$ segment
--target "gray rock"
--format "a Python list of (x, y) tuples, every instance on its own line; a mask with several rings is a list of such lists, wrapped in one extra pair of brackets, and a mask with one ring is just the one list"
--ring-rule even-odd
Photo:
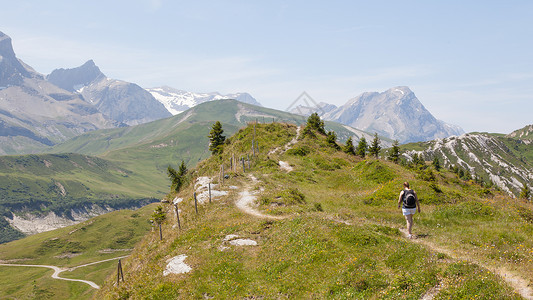
[(376, 92), (364, 93), (350, 100), (344, 105), (328, 112), (323, 115), (323, 119), (334, 121), (369, 132), (377, 132), (379, 135), (399, 140), (402, 143), (425, 141), (457, 135), (465, 133), (461, 128), (455, 125), (451, 125), (437, 119), (427, 110), (408, 87), (402, 86), (400, 87), (395, 87), (381, 93)]

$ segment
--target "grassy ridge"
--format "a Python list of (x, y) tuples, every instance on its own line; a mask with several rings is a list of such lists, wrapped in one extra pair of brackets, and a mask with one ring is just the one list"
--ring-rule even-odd
[[(254, 185), (243, 171), (227, 173), (231, 177), (225, 183), (230, 194), (226, 197), (201, 207), (197, 216), (190, 196), (194, 190), (192, 184), (178, 195), (187, 200), (180, 205), (183, 230), (170, 230), (176, 222), (172, 208), (168, 207), (168, 220), (163, 226), (164, 239), (161, 243), (156, 233), (147, 235), (125, 264), (128, 281), (118, 289), (109, 280), (98, 296), (110, 298), (148, 298), (152, 299), (213, 297), (218, 298), (246, 297), (251, 298), (418, 299), (439, 283), (440, 289), (435, 299), (460, 298), (495, 298), (516, 299), (520, 298), (500, 277), (482, 266), (504, 266), (525, 278), (533, 278), (533, 263), (530, 258), (533, 245), (530, 237), (533, 230), (531, 205), (510, 199), (493, 190), (487, 195), (481, 186), (460, 180), (446, 170), (427, 177), (427, 170), (409, 169), (383, 160), (361, 159), (338, 151), (328, 145), (324, 137), (302, 138), (288, 151), (269, 152), (294, 138), (296, 127), (280, 124), (256, 125), (260, 154), (251, 171), (260, 183)], [(396, 207), (397, 197), (404, 180), (410, 181), (420, 197), (422, 213), (415, 216), (415, 231), (422, 243), (413, 243), (403, 238), (398, 229), (405, 226), (404, 218)], [(193, 176), (215, 176), (222, 161), (228, 163), (232, 155), (239, 157), (249, 152), (253, 128), (249, 126), (232, 137), (221, 156), (212, 157), (198, 165)], [(239, 193), (227, 186), (248, 187), (257, 193), (259, 209), (264, 213), (287, 218), (277, 220), (265, 220), (241, 212), (234, 205)], [(168, 259), (181, 254), (188, 256), (185, 262), (193, 268), (190, 273), (166, 276), (162, 274)], [(231, 234), (257, 241), (257, 246), (242, 247), (230, 245), (226, 239)], [(474, 259), (478, 264), (465, 261), (425, 246), (432, 244)], [(279, 160), (287, 161), (294, 169), (290, 172), (279, 170)]]
[[(130, 210), (115, 211), (76, 225), (30, 236), (23, 239), (0, 245), (0, 260), (10, 263), (25, 264), (37, 264), (54, 265), (60, 267), (72, 267), (129, 254), (136, 243), (150, 230), (151, 226), (148, 219), (154, 208), (153, 204), (134, 211)], [(9, 297), (19, 298), (60, 299), (88, 299), (93, 297), (95, 290), (83, 283), (58, 280), (50, 278), (52, 270), (43, 268), (21, 267), (8, 267), (0, 266), (0, 298)], [(104, 279), (116, 269), (117, 260), (62, 272), (60, 277), (90, 280), (100, 285), (104, 283)]]

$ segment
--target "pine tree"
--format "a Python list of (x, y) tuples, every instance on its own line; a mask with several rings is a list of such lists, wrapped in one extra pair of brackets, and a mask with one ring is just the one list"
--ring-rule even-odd
[(181, 188), (185, 182), (185, 176), (187, 172), (187, 168), (183, 160), (182, 160), (181, 164), (179, 167), (178, 171), (177, 171), (173, 168), (170, 166), (168, 166), (167, 171), (168, 176), (171, 181), (171, 189), (175, 191), (175, 192), (179, 192)]
[(362, 158), (364, 158), (366, 155), (368, 149), (368, 145), (364, 136), (359, 140), (358, 145), (356, 150), (356, 154)]
[(326, 139), (327, 143), (334, 148), (338, 150), (340, 150), (340, 147), (336, 142), (337, 137), (335, 132), (333, 131), (329, 131), (327, 134)]
[(343, 152), (344, 152), (348, 154), (355, 155), (355, 149), (353, 144), (352, 137), (349, 137), (347, 141), (346, 142), (345, 146), (343, 148)]
[(221, 154), (223, 150), (223, 145), (225, 140), (225, 136), (222, 135), (224, 131), (223, 131), (221, 123), (218, 120), (214, 125), (213, 123), (212, 129), (210, 132), (209, 136), (210, 142), (209, 149), (212, 153), (212, 155), (219, 154)]
[(157, 224), (159, 228), (160, 240), (162, 240), (162, 229), (161, 225), (164, 220), (166, 219), (166, 215), (161, 205), (158, 205), (151, 216), (151, 220), (152, 222)]
[(434, 167), (436, 171), (440, 171), (441, 167), (440, 162), (437, 156), (435, 156), (433, 161), (432, 164)]
[(374, 138), (369, 148), (368, 149), (369, 155), (373, 155), (377, 158), (378, 158), (381, 148), (380, 144), (381, 142), (376, 132), (374, 135)]
[(307, 124), (306, 127), (313, 129), (317, 131), (321, 134), (326, 135), (325, 127), (324, 122), (319, 116), (318, 113), (315, 112), (310, 115), (307, 120)]
[(391, 151), (388, 157), (388, 159), (396, 163), (400, 162), (399, 161), (400, 155), (399, 141), (397, 140), (396, 139), (393, 143)]

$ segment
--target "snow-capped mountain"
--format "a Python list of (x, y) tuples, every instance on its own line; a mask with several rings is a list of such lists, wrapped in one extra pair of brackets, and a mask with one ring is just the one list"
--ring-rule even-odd
[(164, 106), (145, 90), (136, 84), (118, 80), (107, 78), (94, 63), (91, 59), (80, 67), (70, 69), (57, 69), (47, 76), (48, 81), (66, 90), (78, 93), (88, 102), (96, 106), (97, 109), (113, 121), (129, 125), (135, 125), (152, 121), (171, 116)]
[(380, 135), (398, 140), (402, 143), (423, 141), (463, 134), (464, 132), (461, 128), (455, 125), (448, 124), (435, 118), (422, 104), (408, 87), (402, 86), (392, 88), (382, 93), (376, 92), (370, 92), (364, 93), (350, 100), (344, 105), (332, 110), (327, 111), (322, 117), (326, 120), (334, 121), (369, 132), (376, 132)]
[(216, 92), (208, 93), (195, 93), (181, 90), (166, 86), (150, 88), (145, 89), (152, 94), (154, 98), (161, 102), (170, 113), (174, 115), (178, 114), (199, 104), (210, 101), (225, 99), (233, 99), (242, 102), (259, 106), (262, 105), (248, 93), (238, 93), (222, 95), (222, 94)]

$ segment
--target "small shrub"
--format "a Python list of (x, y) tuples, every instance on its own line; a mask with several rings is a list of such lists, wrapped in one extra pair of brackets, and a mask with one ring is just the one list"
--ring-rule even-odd
[(435, 182), (436, 180), (435, 174), (433, 173), (432, 169), (431, 169), (428, 168), (423, 171), (421, 171), (419, 175), (417, 177), (422, 180), (430, 182)]
[(433, 182), (432, 181), (429, 185), (430, 188), (436, 193), (441, 193), (443, 192), (441, 188), (436, 184)]
[(323, 210), (321, 203), (315, 203), (314, 206), (314, 210), (320, 212), (324, 211)]
[(287, 204), (301, 204), (306, 203), (305, 195), (301, 193), (298, 189), (294, 188), (290, 188), (283, 191), (282, 190), (281, 197), (286, 201), (283, 201)]
[(310, 148), (304, 145), (304, 146), (293, 148), (289, 149), (286, 153), (290, 155), (297, 156), (305, 156), (311, 152)]

